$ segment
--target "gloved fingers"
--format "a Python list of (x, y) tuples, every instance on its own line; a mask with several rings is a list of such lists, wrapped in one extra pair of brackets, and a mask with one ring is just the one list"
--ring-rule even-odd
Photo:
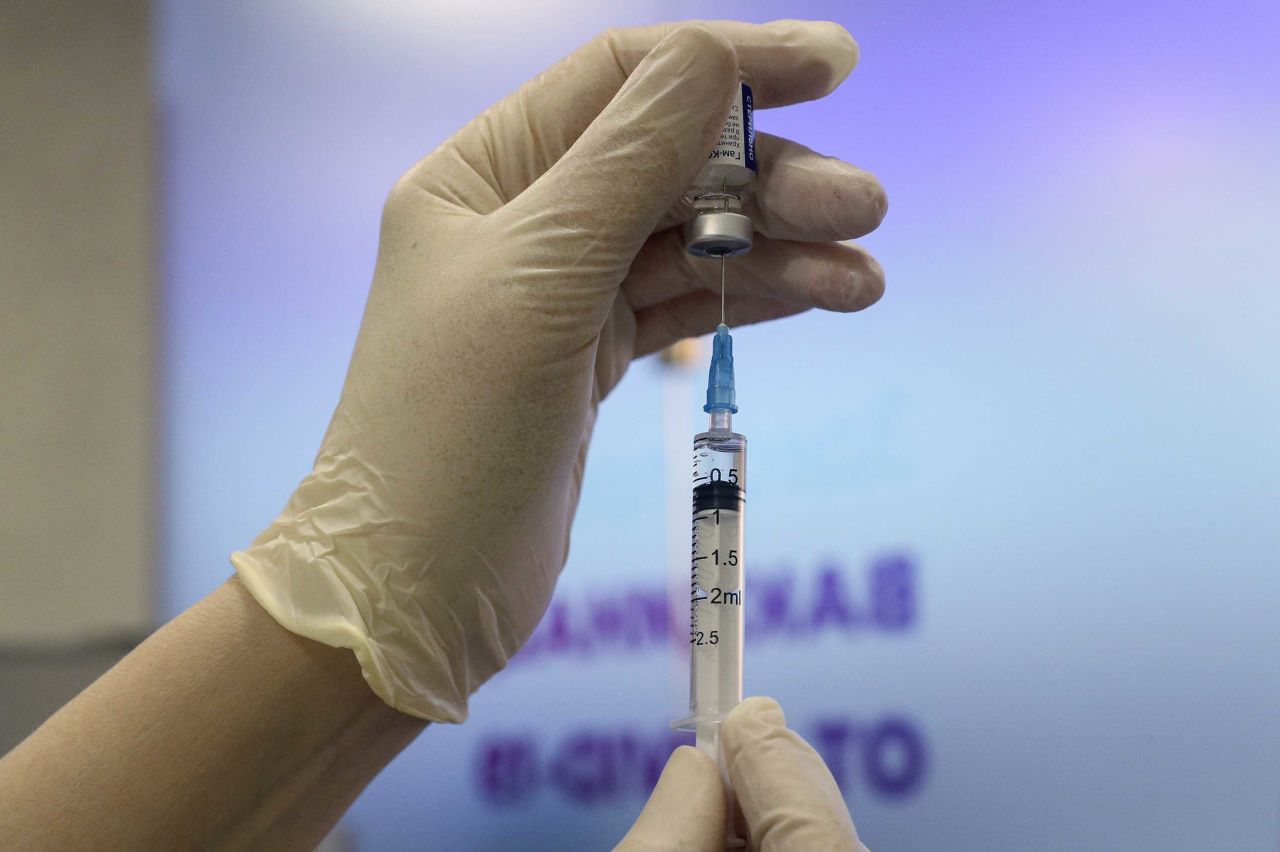
[[(742, 296), (763, 297), (832, 311), (851, 312), (873, 305), (884, 292), (884, 270), (867, 251), (856, 245), (830, 242), (813, 243), (774, 239), (757, 235), (751, 253), (744, 258), (727, 258), (725, 280), (729, 307)], [(654, 234), (635, 257), (622, 288), (633, 309), (643, 310), (692, 293), (705, 291), (720, 296), (720, 260), (688, 255), (679, 228)]]
[(879, 226), (888, 209), (887, 195), (874, 175), (838, 159), (822, 155), (799, 143), (760, 132), (757, 136), (758, 161), (764, 164), (759, 174), (753, 202), (747, 206), (755, 228), (766, 235), (788, 239), (822, 241), (851, 239), (863, 236)]
[[(714, 331), (720, 320), (720, 296), (709, 292), (696, 292), (661, 303), (637, 312), (635, 316), (635, 337), (633, 347), (633, 357), (637, 358), (662, 349), (683, 339), (700, 336)], [(735, 298), (726, 305), (729, 326), (738, 327), (790, 316), (809, 310), (810, 306), (766, 297), (743, 296)]]
[(631, 829), (615, 849), (619, 852), (656, 852), (667, 849), (673, 852), (723, 852), (725, 836), (725, 794), (719, 771), (714, 761), (704, 753), (688, 746), (681, 746), (673, 752), (643, 810)]
[(732, 21), (686, 22), (606, 31), (485, 112), (405, 176), (407, 180), (456, 204), (487, 213), (517, 196), (563, 156), (604, 109), (645, 57), (677, 28), (694, 25), (718, 34), (731, 44), (752, 87), (757, 109), (816, 99), (829, 93), (848, 76), (858, 61), (858, 45), (841, 25), (828, 22), (782, 20), (763, 24), (749, 24)]
[[(853, 239), (869, 234), (881, 223), (888, 208), (887, 194), (874, 175), (838, 159), (822, 155), (799, 143), (765, 133), (756, 133), (760, 169), (755, 191), (745, 208), (757, 232), (776, 238), (819, 242)], [(663, 225), (681, 224), (693, 216), (692, 205), (682, 198), (664, 219)]]
[(496, 214), (512, 240), (529, 256), (555, 259), (558, 285), (572, 287), (574, 282), (566, 273), (579, 269), (587, 287), (609, 291), (609, 301), (627, 265), (664, 214), (694, 180), (722, 126), (737, 77), (737, 63), (731, 44), (721, 35), (695, 25), (676, 28), (644, 58), (614, 98), (561, 159), (510, 204)]
[(784, 19), (758, 24), (730, 21), (689, 21), (615, 30), (601, 37), (610, 42), (617, 64), (624, 69), (634, 68), (649, 50), (675, 28), (689, 24), (702, 26), (726, 37), (735, 49), (744, 75), (752, 88), (756, 108), (763, 109), (788, 105), (820, 98), (832, 92), (852, 71), (858, 62), (859, 50), (856, 42), (844, 27), (834, 22)]
[(770, 698), (752, 697), (741, 703), (726, 717), (720, 733), (726, 768), (740, 807), (749, 828), (751, 843), (756, 852), (789, 852), (812, 849), (864, 851), (838, 786), (819, 754), (805, 741), (787, 728), (781, 708)]

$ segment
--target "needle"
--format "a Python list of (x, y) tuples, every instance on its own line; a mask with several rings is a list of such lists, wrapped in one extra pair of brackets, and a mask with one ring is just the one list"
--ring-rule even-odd
[(720, 323), (725, 325), (725, 255), (720, 255), (721, 291), (721, 314)]

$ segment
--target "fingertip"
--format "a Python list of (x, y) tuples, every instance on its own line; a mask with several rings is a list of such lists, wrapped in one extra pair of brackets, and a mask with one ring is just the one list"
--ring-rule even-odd
[(767, 165), (760, 173), (758, 190), (752, 204), (758, 229), (769, 236), (806, 241), (836, 241), (864, 236), (879, 227), (888, 212), (888, 194), (875, 174), (832, 156), (824, 155), (792, 140), (762, 132), (757, 134), (757, 148), (761, 162)]
[[(727, 36), (701, 23), (693, 22), (675, 26), (659, 41), (632, 74), (627, 85), (614, 101), (628, 104), (617, 112), (630, 128), (648, 127), (655, 134), (649, 155), (661, 157), (676, 167), (673, 177), (682, 189), (693, 179), (722, 127), (739, 74), (735, 48)], [(660, 144), (660, 138), (670, 146)]]
[(829, 268), (829, 277), (812, 279), (811, 294), (815, 304), (827, 310), (844, 313), (861, 311), (877, 303), (885, 293), (885, 275), (883, 267), (869, 252), (854, 243), (842, 243), (838, 248), (840, 263)]
[(863, 170), (867, 206), (874, 217), (870, 223), (867, 233), (878, 228), (886, 216), (889, 208), (889, 199), (883, 185), (873, 173)]
[(735, 74), (737, 70), (736, 53), (731, 40), (724, 34), (701, 22), (689, 22), (676, 25), (671, 35), (679, 38), (701, 54), (716, 53), (719, 61), (730, 63), (729, 67)]
[(869, 254), (864, 254), (868, 269), (868, 274), (866, 280), (866, 289), (864, 301), (859, 310), (876, 304), (883, 296), (886, 290), (886, 284), (884, 268), (875, 257)]
[(828, 311), (846, 313), (861, 311), (878, 301), (884, 290), (883, 271), (870, 255), (855, 245), (808, 245), (807, 250), (815, 258), (805, 284), (807, 298), (814, 306)]
[[(551, 238), (578, 244), (586, 231), (599, 237), (592, 245), (596, 257), (624, 268), (664, 213), (686, 191), (705, 162), (722, 127), (738, 77), (736, 52), (728, 38), (699, 23), (671, 27), (632, 71), (623, 86), (559, 160), (505, 208), (515, 217), (539, 216), (556, 223)], [(626, 36), (614, 32), (603, 35), (598, 43), (622, 66), (618, 53)]]
[[(865, 236), (878, 229), (887, 214), (889, 204), (886, 190), (874, 174), (834, 158), (826, 158), (826, 168), (822, 170), (829, 175), (827, 187), (829, 195), (814, 207), (826, 213), (826, 221), (835, 239), (849, 239)], [(773, 211), (776, 218), (786, 220), (787, 216)], [(792, 210), (790, 218), (798, 218), (799, 210)]]
[(697, 22), (678, 25), (654, 47), (653, 54), (668, 54), (682, 63), (677, 80), (684, 85), (702, 86), (714, 93), (722, 93), (727, 97), (732, 91), (732, 85), (738, 76), (738, 62), (735, 48), (727, 36)]
[(825, 49), (824, 54), (831, 66), (833, 74), (832, 88), (837, 87), (856, 67), (860, 60), (860, 46), (849, 31), (842, 25), (833, 21), (814, 21), (814, 28), (821, 33), (821, 42)]
[(691, 746), (680, 746), (670, 756), (648, 801), (631, 829), (615, 849), (630, 852), (651, 852), (658, 849), (677, 849), (694, 851), (723, 849), (725, 813), (725, 794), (719, 770), (711, 757)]
[(694, 168), (700, 168), (705, 156), (722, 130), (729, 104), (739, 78), (739, 67), (735, 49), (728, 37), (701, 24), (690, 24), (678, 27), (669, 37), (678, 43), (673, 47), (685, 60), (674, 80), (677, 86), (688, 86), (699, 104), (706, 104), (708, 108), (703, 109), (697, 114), (703, 123), (702, 133), (703, 143), (697, 148)]
[(789, 19), (772, 22), (766, 26), (779, 28), (779, 44), (797, 49), (797, 53), (822, 63), (826, 70), (825, 81), (820, 91), (812, 94), (815, 98), (828, 94), (840, 85), (857, 66), (860, 56), (859, 45), (848, 30), (840, 24), (832, 21), (814, 21)]
[(746, 745), (763, 739), (772, 731), (786, 728), (785, 716), (779, 704), (773, 698), (762, 696), (754, 696), (746, 699), (733, 708), (723, 722), (721, 732), (721, 743), (727, 760), (731, 762)]
[(692, 746), (681, 745), (673, 751), (663, 775), (669, 770), (674, 773), (696, 778), (706, 783), (719, 780), (720, 776), (718, 768), (713, 758), (705, 752)]
[(753, 849), (857, 849), (860, 841), (836, 781), (818, 753), (802, 737), (785, 727), (785, 718), (776, 701), (761, 696), (744, 701), (727, 716), (720, 732), (727, 770), (738, 804), (750, 830)]
[(773, 725), (785, 727), (786, 723), (784, 712), (776, 700), (768, 696), (751, 696), (741, 702), (731, 711), (730, 716), (734, 714), (762, 719)]

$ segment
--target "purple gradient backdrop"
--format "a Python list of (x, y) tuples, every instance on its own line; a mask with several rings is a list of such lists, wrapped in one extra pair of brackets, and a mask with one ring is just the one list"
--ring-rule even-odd
[[(703, 16), (832, 18), (845, 24), (863, 44), (862, 66), (831, 99), (758, 115), (758, 125), (874, 170), (889, 190), (892, 208), (882, 230), (865, 241), (888, 269), (889, 293), (871, 312), (851, 317), (810, 315), (738, 334), (740, 426), (752, 439), (750, 558), (810, 591), (823, 566), (835, 565), (853, 597), (864, 594), (867, 566), (886, 553), (910, 555), (916, 616), (907, 630), (829, 629), (751, 646), (748, 690), (777, 695), (799, 729), (812, 736), (833, 720), (910, 719), (928, 759), (910, 794), (886, 797), (855, 757), (839, 767), (861, 834), (874, 849), (1275, 849), (1280, 842), (1280, 522), (1280, 345), (1275, 240), (1280, 180), (1280, 7), (1273, 3), (772, 3), (486, 4), (274, 0), (250, 5), (169, 1), (160, 5), (156, 74), (163, 128), (165, 400), (163, 616), (180, 611), (229, 575), (227, 556), (270, 521), (310, 462), (340, 387), (372, 269), (380, 204), (397, 175), (480, 110), (604, 27)], [(513, 668), (477, 694), (467, 726), (431, 729), (372, 785), (344, 824), (360, 848), (596, 848), (615, 842), (641, 807), (643, 791), (625, 783), (585, 804), (556, 787), (555, 757), (584, 732), (660, 737), (667, 719), (664, 653), (651, 647), (606, 654), (546, 656)], [(661, 385), (656, 365), (639, 362), (602, 413), (560, 598), (568, 605), (662, 582)], [(493, 805), (480, 782), (485, 744), (517, 736), (545, 755), (519, 804)], [(629, 553), (615, 577), (592, 576), (592, 553)], [(824, 378), (815, 366), (847, 376), (834, 402)]]

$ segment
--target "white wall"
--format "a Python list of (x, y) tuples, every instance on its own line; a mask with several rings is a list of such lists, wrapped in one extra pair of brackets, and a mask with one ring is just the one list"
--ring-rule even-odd
[(149, 625), (153, 516), (153, 316), (155, 312), (151, 262), (151, 126), (148, 4), (142, 0), (93, 3), (7, 1), (0, 5), (0, 646), (23, 647), (133, 636)]

